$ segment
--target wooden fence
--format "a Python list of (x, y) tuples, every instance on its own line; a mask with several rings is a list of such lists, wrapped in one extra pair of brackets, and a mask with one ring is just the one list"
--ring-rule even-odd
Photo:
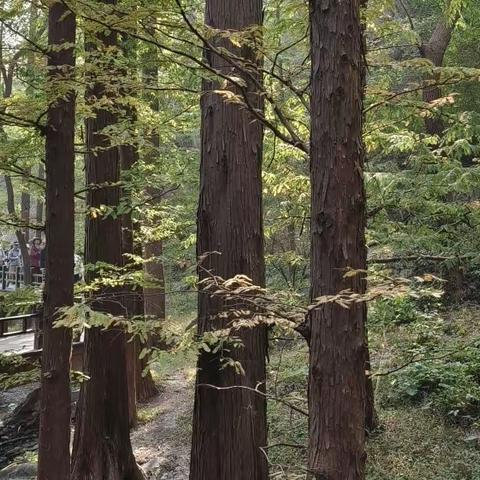
[(38, 313), (26, 314), (14, 316), (0, 318), (0, 338), (4, 337), (24, 334), (38, 331), (40, 324), (42, 315), (39, 311)]

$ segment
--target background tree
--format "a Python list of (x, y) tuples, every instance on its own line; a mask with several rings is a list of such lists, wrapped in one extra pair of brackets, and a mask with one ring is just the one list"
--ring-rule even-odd
[[(88, 330), (85, 338), (84, 371), (91, 378), (82, 385), (77, 410), (77, 421), (73, 452), (72, 478), (76, 480), (91, 478), (112, 478), (128, 480), (143, 479), (142, 475), (135, 462), (130, 441), (126, 333), (123, 326), (115, 323), (107, 329), (95, 327)], [(87, 37), (87, 61), (91, 69), (88, 73), (90, 82), (86, 92), (86, 102), (91, 108), (91, 115), (86, 122), (86, 153), (87, 207), (89, 211), (86, 224), (85, 253), (87, 263), (95, 267), (99, 262), (115, 267), (123, 267), (122, 238), (122, 217), (115, 211), (120, 201), (120, 166), (119, 149), (112, 145), (107, 130), (117, 123), (119, 110), (113, 106), (112, 99), (123, 91), (114, 89), (119, 87), (101, 80), (101, 72), (115, 70), (121, 75), (118, 68), (119, 54), (117, 47), (117, 33), (110, 31), (98, 30), (91, 24)], [(92, 300), (92, 309), (118, 318), (125, 314), (122, 298), (122, 287), (101, 286)], [(87, 274), (87, 281), (93, 282), (98, 277), (98, 272), (92, 271)], [(115, 1), (109, 1), (104, 4), (115, 5)]]

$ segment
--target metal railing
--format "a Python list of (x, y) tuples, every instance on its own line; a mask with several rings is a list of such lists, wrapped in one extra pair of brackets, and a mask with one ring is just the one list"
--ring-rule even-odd
[[(23, 286), (24, 286), (24, 274), (23, 267), (19, 267), (11, 268), (7, 266), (0, 266), (0, 290), (14, 290)], [(40, 273), (34, 273), (34, 269), (32, 269), (32, 285), (36, 286), (40, 286), (44, 283), (45, 277), (45, 269), (41, 269)]]

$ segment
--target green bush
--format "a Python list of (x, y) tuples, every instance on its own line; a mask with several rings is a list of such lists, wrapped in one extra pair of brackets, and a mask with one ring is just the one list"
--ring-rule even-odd
[(451, 358), (414, 363), (396, 374), (391, 383), (391, 390), (388, 398), (394, 402), (409, 402), (420, 403), (425, 407), (454, 419), (470, 422), (480, 419), (480, 357), (477, 348), (471, 348)]
[(407, 324), (415, 322), (421, 314), (415, 303), (414, 299), (407, 297), (399, 297), (392, 299), (381, 299), (375, 302), (370, 309), (369, 320), (372, 324), (387, 326), (393, 324), (399, 325), (402, 324)]
[(40, 375), (39, 369), (39, 365), (28, 362), (18, 355), (4, 355), (0, 354), (0, 390), (7, 390), (22, 385), (34, 382), (38, 380)]
[(33, 287), (26, 287), (24, 288), (20, 288), (14, 291), (0, 293), (0, 316), (10, 316), (30, 313), (38, 309), (41, 302), (41, 297), (42, 293), (41, 289)]

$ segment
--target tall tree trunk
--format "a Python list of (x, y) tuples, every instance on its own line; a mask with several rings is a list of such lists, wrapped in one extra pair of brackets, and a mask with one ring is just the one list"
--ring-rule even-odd
[[(311, 295), (313, 299), (323, 295), (332, 295), (348, 288), (359, 293), (366, 291), (364, 275), (344, 276), (347, 268), (366, 270), (365, 219), (365, 195), (363, 181), (364, 154), (362, 140), (363, 58), (363, 40), (360, 16), (360, 0), (310, 0), (311, 56), (311, 182), (312, 194), (311, 217)], [(348, 310), (330, 302), (312, 311), (309, 318), (310, 340), (309, 391), (309, 442), (308, 465), (310, 475), (317, 480), (360, 480), (364, 478), (365, 460), (365, 428), (366, 396), (364, 330), (366, 317), (366, 307), (362, 304), (353, 304)]]
[[(202, 139), (200, 181), (200, 194), (197, 219), (198, 227), (197, 256), (201, 258), (209, 252), (221, 252), (208, 255), (199, 270), (200, 279), (207, 277), (209, 272), (227, 279), (241, 273), (249, 276), (257, 285), (263, 285), (265, 276), (263, 235), (261, 167), (263, 148), (263, 128), (247, 110), (238, 105), (224, 101), (214, 90), (218, 88), (218, 82), (204, 81), (201, 104), (202, 120), (201, 133)], [(266, 379), (265, 364), (267, 337), (264, 327), (236, 332), (245, 344), (243, 348), (232, 350), (227, 354), (242, 363), (246, 375), (237, 374), (233, 368), (222, 369), (220, 355), (201, 351), (199, 355), (194, 408), (190, 480), (265, 480), (268, 476), (267, 462), (260, 448), (266, 445), (266, 403), (263, 397), (245, 389), (217, 390), (206, 385), (221, 387), (242, 386), (254, 388)], [(208, 26), (216, 29), (241, 31), (262, 24), (262, 0), (238, 0), (232, 3), (221, 0), (207, 0), (205, 19)], [(199, 292), (198, 334), (228, 326), (233, 319), (220, 318), (218, 314), (226, 309), (226, 302)], [(207, 50), (205, 56), (210, 65), (224, 73), (245, 77), (250, 103), (259, 109), (263, 108), (263, 103), (252, 80), (234, 69), (223, 59)], [(254, 63), (258, 61), (258, 51), (252, 47), (234, 48), (228, 39), (219, 36), (212, 40), (217, 46), (221, 46)]]
[[(82, 384), (77, 413), (77, 427), (75, 431), (72, 480), (135, 480), (143, 478), (133, 456), (129, 433), (129, 405), (127, 372), (126, 333), (122, 327), (112, 326), (107, 329), (95, 328), (88, 329), (85, 340), (84, 371), (91, 378)], [(86, 91), (86, 103), (93, 106), (95, 117), (87, 119), (86, 126), (87, 150), (86, 166), (87, 186), (97, 188), (88, 188), (87, 206), (97, 208), (104, 205), (114, 208), (118, 206), (120, 198), (120, 169), (119, 148), (111, 147), (109, 140), (102, 132), (106, 127), (114, 125), (118, 119), (113, 112), (94, 105), (96, 101), (107, 100), (112, 102), (111, 93), (107, 87), (93, 79)], [(94, 265), (100, 262), (116, 266), (123, 266), (122, 247), (122, 222), (119, 216), (89, 216), (86, 222), (86, 263)], [(113, 73), (116, 67), (114, 61), (107, 56), (112, 55), (111, 47), (117, 45), (116, 33), (103, 31), (96, 34), (98, 46), (94, 53), (94, 42), (87, 42), (87, 62), (94, 58), (106, 63), (101, 67), (96, 67)], [(119, 316), (125, 314), (122, 302), (122, 290), (104, 287), (91, 304), (95, 310)], [(88, 283), (96, 276), (96, 272), (88, 272), (87, 277)], [(106, 0), (102, 3), (115, 4), (115, 0)]]
[[(456, 20), (451, 23), (448, 22), (446, 18), (441, 18), (437, 24), (428, 42), (421, 45), (420, 50), (423, 57), (432, 62), (435, 67), (442, 67), (446, 51), (450, 43), (452, 34), (455, 28)], [(431, 135), (436, 135), (440, 136), (443, 132), (445, 127), (442, 118), (435, 114), (425, 118), (425, 128), (427, 133)], [(424, 102), (429, 103), (441, 98), (441, 89), (437, 86), (431, 86), (423, 90), (423, 98)], [(438, 79), (438, 76), (434, 76), (433, 80)]]
[[(46, 223), (47, 263), (44, 298), (43, 340), (38, 471), (38, 480), (70, 480), (70, 424), (71, 412), (70, 381), (69, 377), (72, 334), (69, 328), (52, 328), (60, 308), (73, 305), (74, 245), (74, 171), (75, 95), (71, 92), (59, 98), (51, 99), (48, 112), (46, 135), (46, 191), (47, 219)], [(60, 77), (73, 75), (75, 60), (73, 48), (55, 49), (59, 45), (75, 43), (76, 20), (74, 15), (61, 1), (50, 5), (48, 20), (48, 43), (52, 48), (48, 57), (49, 79), (57, 84)]]

